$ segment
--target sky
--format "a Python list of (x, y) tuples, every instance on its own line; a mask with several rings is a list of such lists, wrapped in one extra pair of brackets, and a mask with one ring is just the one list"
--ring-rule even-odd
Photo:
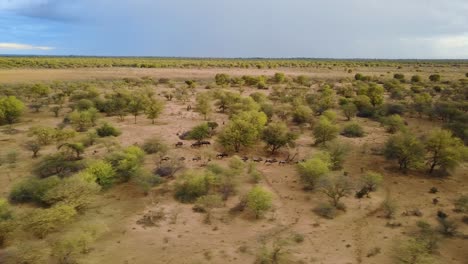
[(0, 54), (75, 55), (120, 56), (228, 57), (262, 57), (359, 58), (410, 59), (468, 59), (468, 0), (171, 0), (0, 0)]

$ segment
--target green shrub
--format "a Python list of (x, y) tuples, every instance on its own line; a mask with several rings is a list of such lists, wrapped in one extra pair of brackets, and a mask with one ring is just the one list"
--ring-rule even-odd
[(18, 183), (14, 185), (10, 192), (9, 197), (11, 201), (16, 203), (35, 202), (41, 204), (45, 202), (44, 197), (47, 191), (55, 187), (60, 184), (60, 180), (57, 176), (53, 176), (45, 179), (29, 178)]
[(34, 170), (35, 174), (43, 178), (55, 175), (62, 177), (69, 175), (83, 169), (86, 166), (82, 160), (75, 160), (71, 159), (62, 153), (57, 153), (55, 154), (47, 155), (38, 162), (35, 166)]
[(363, 129), (362, 126), (357, 123), (353, 123), (346, 125), (343, 129), (341, 135), (352, 138), (359, 137), (363, 137), (365, 134)]
[(165, 145), (159, 138), (153, 137), (155, 138), (152, 138), (145, 140), (142, 146), (142, 149), (148, 154), (155, 154), (157, 153), (161, 155), (165, 155), (167, 153), (168, 149), (167, 145)]
[(328, 219), (332, 219), (336, 217), (337, 213), (337, 208), (331, 204), (329, 203), (322, 203), (314, 209), (314, 212), (318, 215)]
[(329, 173), (331, 165), (330, 156), (321, 154), (323, 155), (318, 155), (312, 158), (298, 164), (297, 169), (301, 178), (307, 189), (313, 189), (316, 185), (321, 177)]
[(254, 213), (254, 214), (257, 219), (261, 217), (264, 213), (272, 207), (272, 196), (270, 192), (266, 191), (260, 187), (256, 186), (251, 189), (247, 195), (247, 208)]
[(207, 194), (215, 182), (215, 176), (212, 174), (207, 172), (203, 173), (200, 173), (192, 171), (189, 171), (184, 174), (179, 182), (177, 182), (175, 190), (175, 195), (176, 199), (182, 202), (186, 203), (195, 201), (197, 198)]
[(97, 135), (100, 137), (107, 137), (111, 136), (116, 137), (120, 135), (121, 133), (121, 131), (108, 123), (103, 123), (101, 126), (96, 129)]
[(109, 163), (105, 161), (100, 160), (94, 162), (87, 167), (83, 175), (82, 176), (83, 178), (87, 178), (91, 181), (98, 183), (101, 187), (107, 188), (113, 185), (117, 180), (116, 176), (117, 176), (116, 172), (112, 165)]
[(73, 207), (68, 205), (58, 205), (53, 207), (45, 209), (35, 209), (28, 213), (24, 219), (24, 229), (30, 232), (34, 235), (39, 238), (43, 238), (49, 233), (57, 231), (72, 220), (77, 213)]

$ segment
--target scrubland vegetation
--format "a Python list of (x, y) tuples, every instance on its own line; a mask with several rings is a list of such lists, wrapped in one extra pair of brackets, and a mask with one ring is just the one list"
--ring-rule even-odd
[[(212, 60), (125, 58), (0, 57), (0, 68), (152, 67), (215, 68), (298, 68), (333, 67), (330, 71), (346, 71), (350, 77), (315, 79), (306, 74), (289, 75), (279, 71), (273, 75), (230, 75), (229, 69), (208, 79), (173, 80), (164, 76), (154, 76), (98, 80), (0, 83), (0, 168), (3, 172), (0, 181), (0, 263), (148, 263), (158, 257), (162, 263), (402, 263), (463, 263), (467, 258), (468, 183), (466, 164), (468, 157), (468, 83), (466, 62), (440, 62), (273, 60)], [(387, 74), (369, 76), (352, 70), (358, 67), (387, 67)], [(440, 69), (454, 68), (458, 78), (446, 78)]]

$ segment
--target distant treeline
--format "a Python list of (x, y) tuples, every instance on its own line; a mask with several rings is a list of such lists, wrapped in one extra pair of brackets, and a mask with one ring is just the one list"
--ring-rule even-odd
[(289, 68), (303, 68), (356, 67), (379, 67), (418, 66), (459, 67), (463, 65), (468, 65), (468, 60), (378, 60), (346, 59), (348, 60), (328, 59), (308, 59), (304, 58), (286, 59), (276, 59), (252, 58), (246, 59), (194, 58), (140, 57), (77, 57), (71, 56), (67, 57), (49, 56), (4, 56), (0, 58), (0, 68), (6, 69), (19, 68), (50, 68), (54, 69), (65, 68), (84, 68), (117, 67), (152, 68), (256, 68), (260, 69)]

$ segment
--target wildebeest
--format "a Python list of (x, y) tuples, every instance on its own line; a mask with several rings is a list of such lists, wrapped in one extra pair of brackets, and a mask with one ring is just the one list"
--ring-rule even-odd
[(181, 157), (180, 156), (179, 161), (185, 161), (187, 159), (185, 157)]
[(196, 142), (192, 144), (191, 145), (192, 148), (200, 147), (203, 145), (199, 142)]
[(277, 159), (273, 158), (275, 159), (266, 159), (264, 163), (264, 164), (269, 163), (269, 164), (273, 164), (277, 162)]
[(228, 157), (228, 154), (226, 153), (218, 153), (216, 156), (216, 157), (221, 159), (225, 157)]
[(191, 160), (194, 161), (200, 161), (201, 159), (201, 157), (199, 156), (195, 157)]
[(439, 210), (437, 213), (437, 217), (441, 219), (444, 219), (448, 217), (448, 215), (442, 211)]
[(288, 162), (289, 161), (283, 160), (282, 160), (277, 163), (280, 165), (286, 165)]
[(166, 161), (170, 160), (170, 157), (165, 157), (161, 158), (161, 161)]
[(177, 142), (175, 145), (175, 147), (182, 147), (183, 146), (183, 142)]
[(264, 160), (260, 157), (255, 158), (257, 157), (255, 157), (251, 159), (255, 162), (260, 162)]
[(362, 188), (360, 189), (362, 190), (360, 190), (355, 193), (355, 197), (359, 199), (363, 198), (365, 196), (369, 198), (369, 193), (371, 192), (371, 188), (370, 188), (366, 186)]
[(250, 159), (246, 156), (245, 156), (241, 158), (243, 159), (242, 160), (245, 162), (249, 160)]
[(207, 141), (200, 141), (199, 143), (202, 145), (211, 145), (211, 142)]

